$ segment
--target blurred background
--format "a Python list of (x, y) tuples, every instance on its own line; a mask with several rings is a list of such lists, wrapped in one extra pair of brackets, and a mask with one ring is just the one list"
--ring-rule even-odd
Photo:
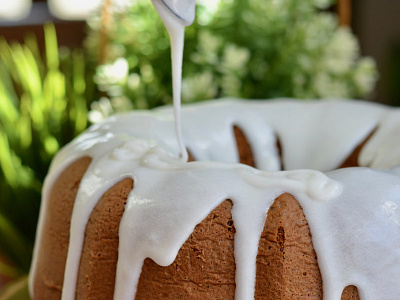
[[(148, 109), (172, 102), (169, 40), (162, 23), (149, 0), (0, 0), (0, 299), (27, 299), (26, 280), (30, 265), (40, 201), (41, 187), (52, 158), (60, 148), (89, 126), (114, 113), (135, 109)], [(238, 97), (252, 99), (265, 99), (279, 97), (293, 97), (303, 101), (310, 99), (364, 99), (400, 107), (400, 1), (396, 0), (209, 0), (198, 0), (196, 21), (186, 31), (182, 94), (183, 103), (225, 97)]]
[[(362, 55), (374, 57), (379, 73), (379, 79), (373, 95), (369, 95), (369, 99), (393, 105), (400, 105), (399, 72), (400, 58), (400, 22), (398, 17), (400, 12), (400, 2), (396, 0), (384, 0), (379, 2), (372, 0), (342, 0), (333, 2), (333, 9), (339, 13), (340, 9), (336, 6), (340, 4), (344, 7), (341, 11), (344, 24), (349, 25), (359, 41)], [(33, 0), (27, 16), (20, 20), (12, 21), (21, 17), (17, 15), (14, 16), (0, 4), (0, 35), (8, 41), (23, 41), (29, 31), (37, 36), (39, 42), (42, 46), (44, 42), (42, 25), (50, 21), (54, 23), (57, 30), (59, 45), (71, 47), (82, 47), (87, 33), (86, 18), (100, 6), (101, 0), (89, 1), (85, 8), (85, 13), (80, 9), (75, 10), (70, 8), (66, 13), (62, 14), (63, 6), (57, 7), (57, 3), (63, 1)], [(50, 11), (48, 2), (53, 2), (53, 12)], [(26, 0), (18, 0), (16, 2), (31, 2)], [(73, 0), (69, 6), (75, 5)], [(9, 1), (11, 6), (13, 1)], [(128, 4), (129, 0), (125, 0)], [(79, 1), (75, 1), (79, 5)]]
[(372, 56), (377, 63), (380, 78), (377, 84), (376, 93), (372, 99), (377, 101), (394, 105), (400, 105), (400, 20), (398, 17), (400, 13), (400, 1), (394, 0), (375, 1), (371, 0), (352, 0), (352, 20), (351, 25), (356, 36), (359, 38), (362, 54)]

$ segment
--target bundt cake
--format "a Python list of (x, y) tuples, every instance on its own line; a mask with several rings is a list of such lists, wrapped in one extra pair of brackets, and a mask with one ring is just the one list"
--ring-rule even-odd
[(45, 182), (33, 262), (30, 277), (30, 291), (33, 299), (211, 299), (400, 299), (400, 167), (400, 110), (360, 101), (338, 101), (304, 102), (285, 99), (266, 101), (225, 100), (189, 105), (182, 110), (183, 137), (191, 158), (189, 163), (180, 160), (170, 107), (146, 112), (135, 112), (113, 116), (101, 123), (93, 126), (59, 152), (52, 164)]

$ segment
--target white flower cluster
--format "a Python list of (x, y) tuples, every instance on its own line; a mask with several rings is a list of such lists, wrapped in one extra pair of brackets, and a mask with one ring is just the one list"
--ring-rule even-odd
[[(339, 27), (335, 15), (325, 11), (336, 1), (332, 0), (250, 0), (242, 1), (222, 0), (214, 1), (211, 6), (208, 0), (203, 0), (198, 3), (197, 21), (186, 29), (185, 52), (183, 71), (182, 100), (188, 102), (220, 97), (265, 98), (284, 97), (305, 98), (366, 98), (373, 90), (378, 76), (375, 63), (371, 58), (361, 57), (358, 42), (348, 27)], [(149, 108), (172, 102), (169, 40), (162, 23), (148, 0), (137, 0), (128, 12), (120, 12), (115, 15), (113, 25), (108, 30), (109, 43), (106, 56), (108, 64), (98, 67), (95, 80), (100, 90), (107, 94), (113, 112), (127, 107), (127, 99), (130, 99), (133, 108)], [(87, 40), (89, 51), (98, 52), (100, 29), (98, 19), (95, 18), (88, 23), (93, 29)], [(98, 111), (97, 116), (103, 116), (111, 113), (104, 101), (94, 105), (93, 109)]]
[[(199, 40), (198, 51), (194, 52), (191, 57), (192, 61), (197, 64), (205, 66), (205, 71), (188, 76), (183, 79), (183, 92), (182, 94), (184, 101), (189, 102), (194, 100), (214, 98), (218, 96), (240, 96), (242, 86), (240, 78), (247, 73), (247, 67), (250, 57), (250, 51), (245, 48), (239, 47), (232, 43), (223, 44), (221, 40), (206, 30), (199, 32)], [(218, 54), (222, 49), (222, 54), (220, 58)], [(218, 72), (218, 76), (214, 76), (214, 72)]]

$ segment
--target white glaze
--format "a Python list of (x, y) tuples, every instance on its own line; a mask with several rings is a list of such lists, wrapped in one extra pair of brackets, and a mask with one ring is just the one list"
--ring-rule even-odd
[[(221, 100), (187, 106), (182, 110), (183, 132), (186, 144), (199, 162), (185, 163), (176, 158), (180, 151), (176, 141), (170, 107), (147, 112), (136, 112), (113, 117), (98, 125), (93, 126), (59, 153), (54, 160), (45, 183), (41, 213), (31, 274), (31, 283), (35, 272), (36, 256), (40, 248), (43, 215), (53, 183), (66, 166), (82, 156), (89, 155), (93, 160), (81, 183), (73, 213), (70, 242), (64, 285), (63, 299), (74, 299), (77, 274), (86, 224), (94, 206), (103, 193), (123, 178), (132, 177), (135, 187), (130, 194), (120, 226), (120, 241), (115, 296), (119, 300), (132, 299), (143, 261), (147, 256), (162, 266), (172, 263), (179, 249), (197, 225), (220, 203), (229, 197), (234, 203), (232, 212), (235, 226), (236, 299), (252, 299), (254, 294), (255, 265), (258, 243), (267, 210), (275, 198), (284, 192), (292, 193), (302, 206), (309, 224), (323, 280), (324, 299), (339, 299), (343, 288), (351, 283), (357, 286), (362, 299), (398, 299), (400, 288), (396, 281), (400, 276), (400, 194), (399, 167), (382, 171), (365, 168), (344, 169), (324, 174), (319, 172), (335, 169), (372, 130), (377, 129), (360, 154), (360, 163), (367, 162), (377, 168), (394, 167), (400, 165), (400, 150), (392, 145), (400, 140), (400, 110), (360, 101), (301, 102), (282, 99), (266, 101)], [(237, 124), (245, 133), (253, 150), (258, 170), (239, 164), (232, 127)], [(283, 150), (283, 164), (294, 171), (280, 171), (274, 133), (278, 134)], [(312, 169), (319, 171), (294, 169)]]
[(193, 23), (195, 12), (195, 0), (152, 0), (152, 3), (162, 19), (170, 37), (173, 86), (173, 103), (174, 107), (175, 129), (180, 150), (182, 161), (187, 162), (188, 158), (188, 154), (183, 142), (182, 133), (181, 118), (180, 114), (181, 108), (181, 95), (182, 73), (182, 67), (184, 43), (184, 37), (185, 27)]
[(184, 26), (188, 26), (192, 24), (194, 20), (195, 16), (195, 9), (196, 1), (194, 0), (152, 0), (154, 5), (154, 1), (156, 1), (161, 4), (167, 8), (167, 10), (163, 10), (161, 13), (159, 12), (160, 15), (167, 14), (171, 15), (171, 12), (176, 17), (180, 19)]

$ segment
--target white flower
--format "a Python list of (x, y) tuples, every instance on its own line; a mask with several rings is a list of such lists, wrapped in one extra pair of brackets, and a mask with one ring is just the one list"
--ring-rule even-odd
[(100, 98), (98, 101), (94, 101), (91, 105), (91, 109), (88, 114), (88, 118), (91, 123), (98, 123), (111, 115), (115, 113), (127, 111), (131, 110), (133, 107), (132, 103), (127, 97), (123, 96), (119, 96), (111, 99), (111, 100), (105, 97)]
[(345, 27), (340, 27), (335, 33), (332, 39), (325, 49), (324, 56), (326, 60), (326, 65), (327, 69), (337, 74), (346, 72), (353, 67), (359, 54), (359, 47), (357, 41), (351, 33), (350, 29)]
[(317, 8), (321, 9), (325, 9), (329, 8), (329, 6), (333, 4), (334, 1), (330, 0), (313, 0), (313, 3)]
[(182, 98), (184, 102), (189, 102), (195, 100), (202, 100), (214, 98), (217, 94), (217, 89), (214, 78), (211, 72), (204, 72), (199, 74), (195, 74), (189, 77), (183, 79), (182, 86)]
[(220, 0), (197, 0), (197, 4), (200, 5), (204, 5), (210, 12), (215, 13), (217, 11), (219, 4), (222, 1)]
[(360, 94), (369, 94), (373, 90), (375, 83), (378, 78), (378, 74), (376, 70), (376, 63), (372, 58), (368, 57), (364, 57), (359, 60), (354, 72), (354, 79)]
[(221, 45), (221, 39), (213, 35), (207, 30), (201, 30), (199, 33), (197, 51), (191, 55), (192, 61), (198, 64), (202, 65), (207, 64), (214, 65), (218, 63), (218, 50)]
[(88, 116), (89, 121), (93, 123), (97, 123), (103, 120), (109, 116), (114, 112), (112, 105), (108, 98), (104, 97), (103, 97), (98, 101), (94, 101), (91, 105), (91, 110), (89, 111)]
[(198, 11), (197, 10), (197, 15), (198, 23), (204, 26), (208, 24), (213, 18), (215, 14), (218, 9), (221, 0), (197, 0), (197, 5), (205, 7), (203, 8), (205, 9)]
[(128, 61), (124, 58), (118, 58), (114, 63), (110, 64), (102, 65), (97, 68), (97, 71), (94, 79), (96, 83), (100, 85), (123, 84), (126, 82), (128, 74), (129, 68)]
[(154, 72), (153, 67), (149, 64), (142, 64), (140, 70), (142, 80), (147, 83), (151, 82), (154, 78)]
[(114, 112), (116, 113), (128, 111), (133, 109), (133, 105), (129, 98), (128, 98), (125, 96), (119, 96), (121, 97), (116, 97), (111, 99), (111, 105)]
[(346, 81), (336, 79), (332, 77), (325, 73), (317, 73), (312, 80), (313, 89), (317, 96), (321, 98), (347, 98), (349, 94), (348, 87)]
[(206, 49), (211, 52), (215, 52), (220, 47), (221, 43), (221, 39), (216, 36), (212, 34), (208, 31), (207, 30), (203, 30), (199, 32), (199, 43), (202, 48)]
[(133, 74), (130, 74), (127, 81), (127, 85), (129, 89), (133, 90), (137, 90), (140, 86), (141, 80), (140, 75), (136, 73), (131, 73)]
[(230, 74), (225, 74), (222, 78), (221, 82), (222, 92), (222, 96), (227, 97), (241, 97), (241, 93), (242, 83), (241, 79), (236, 76), (232, 73), (228, 73)]
[(331, 37), (330, 33), (335, 29), (337, 25), (337, 21), (332, 15), (325, 13), (320, 13), (314, 17), (312, 22), (308, 21), (309, 22), (302, 22), (297, 26), (302, 26), (303, 30), (302, 34), (304, 34), (304, 45), (305, 49), (309, 50), (313, 50), (320, 49), (320, 47), (326, 47), (327, 42), (329, 41)]
[(224, 50), (221, 67), (221, 72), (228, 73), (233, 71), (237, 72), (241, 74), (245, 72), (247, 68), (246, 64), (248, 63), (250, 57), (250, 53), (248, 49), (238, 47), (230, 43)]

